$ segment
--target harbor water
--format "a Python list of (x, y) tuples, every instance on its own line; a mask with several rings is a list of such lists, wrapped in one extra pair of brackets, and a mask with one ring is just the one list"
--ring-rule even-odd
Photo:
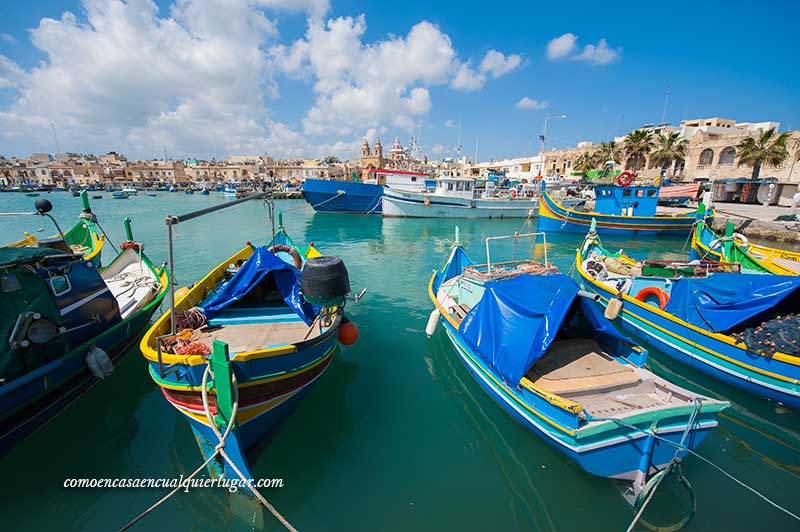
[[(367, 288), (366, 296), (347, 311), (362, 333), (357, 344), (343, 349), (297, 410), (262, 447), (251, 468), (257, 478), (283, 478), (283, 488), (264, 489), (265, 496), (301, 531), (435, 531), (624, 530), (634, 516), (618, 482), (591, 476), (515, 422), (480, 389), (457, 358), (441, 328), (428, 340), (424, 331), (432, 307), (426, 290), (430, 274), (446, 260), (457, 223), (465, 249), (476, 259), (485, 259), (484, 238), (521, 231), (524, 220), (383, 219), (379, 216), (317, 214), (302, 200), (277, 200), (288, 234), (300, 245), (312, 242), (322, 251), (345, 259), (354, 291)], [(67, 489), (63, 483), (70, 478), (176, 478), (190, 474), (202, 461), (188, 423), (168, 404), (150, 377), (137, 348), (101, 383), (47, 425), (0, 458), (3, 530), (117, 530), (165, 494), (167, 489)], [(800, 415), (725, 385), (651, 350), (649, 366), (658, 374), (682, 386), (732, 402), (698, 452), (792, 511), (800, 512)], [(267, 243), (271, 230), (265, 204), (253, 201), (175, 227), (175, 271), (179, 285), (191, 284), (247, 242)], [(688, 531), (796, 530), (796, 523), (698, 459), (688, 456), (681, 465), (697, 497), (697, 513)], [(280, 523), (220, 488), (195, 489), (176, 495), (135, 526), (132, 530), (281, 530)], [(142, 195), (119, 201), (102, 192), (103, 200), (92, 200), (92, 208), (115, 245), (123, 241), (123, 216), (132, 218), (134, 234), (155, 263), (166, 261), (166, 214), (179, 214), (226, 201), (219, 192), (208, 196), (161, 193), (156, 197)], [(644, 517), (653, 524), (677, 522), (686, 510), (687, 496), (672, 476), (658, 492)], [(607, 248), (622, 248), (641, 258), (679, 258), (687, 256), (684, 239), (665, 238), (649, 241), (604, 240)], [(0, 241), (18, 240), (24, 230), (43, 236), (55, 232), (50, 220), (32, 217), (0, 218)], [(547, 258), (568, 273), (582, 235), (548, 235)], [(64, 230), (72, 226), (80, 210), (80, 199), (63, 192), (40, 195), (55, 204), (53, 212)], [(0, 194), (0, 212), (32, 211), (33, 198), (17, 193)], [(523, 241), (498, 247), (497, 259), (525, 256), (532, 249)], [(543, 259), (543, 246), (535, 246), (532, 253)], [(106, 245), (105, 260), (113, 256)]]

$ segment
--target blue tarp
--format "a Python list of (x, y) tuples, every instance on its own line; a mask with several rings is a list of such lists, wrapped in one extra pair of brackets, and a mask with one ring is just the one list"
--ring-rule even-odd
[(469, 311), (458, 329), (467, 343), (476, 351), (483, 361), (492, 367), (512, 386), (516, 386), (529, 367), (545, 353), (554, 339), (578, 291), (578, 286), (569, 276), (560, 274), (545, 276), (521, 275), (510, 279), (485, 283), (483, 298)]
[(631, 339), (621, 334), (617, 328), (605, 317), (603, 308), (593, 301), (587, 298), (580, 297), (580, 305), (582, 314), (586, 319), (591, 328), (600, 333), (605, 335), (610, 338), (622, 341), (629, 344), (635, 343)]
[(669, 300), (664, 310), (693, 325), (716, 332), (723, 332), (772, 307), (794, 292), (800, 285), (800, 277), (756, 274), (717, 273), (705, 278), (693, 278), (674, 280)]
[(444, 269), (441, 273), (441, 282), (447, 281), (447, 280), (459, 275), (463, 272), (464, 268), (475, 263), (472, 260), (463, 249), (463, 248), (459, 246), (454, 248), (450, 258)]
[(284, 302), (299, 316), (304, 320), (306, 324), (311, 324), (319, 309), (305, 301), (300, 293), (301, 283), (301, 272), (292, 265), (288, 264), (280, 259), (263, 247), (259, 247), (254, 251), (252, 256), (246, 261), (224, 287), (207, 301), (203, 309), (205, 315), (210, 320), (225, 308), (247, 295), (266, 275), (271, 274)]

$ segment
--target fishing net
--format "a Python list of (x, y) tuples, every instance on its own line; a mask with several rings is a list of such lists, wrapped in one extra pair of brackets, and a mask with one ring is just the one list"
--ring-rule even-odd
[(768, 355), (772, 355), (778, 352), (794, 356), (800, 356), (800, 314), (790, 314), (785, 316), (778, 316), (757, 326), (748, 328), (739, 333), (735, 333), (730, 336), (738, 342), (745, 344), (748, 350)]

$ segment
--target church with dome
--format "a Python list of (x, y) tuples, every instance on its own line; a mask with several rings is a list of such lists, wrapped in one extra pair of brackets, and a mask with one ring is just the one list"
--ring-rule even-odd
[(362, 148), (361, 166), (362, 170), (366, 171), (370, 169), (404, 169), (410, 161), (407, 152), (400, 143), (399, 137), (396, 138), (393, 145), (389, 151), (388, 158), (385, 158), (383, 154), (383, 147), (379, 138), (376, 141), (374, 147), (371, 148), (367, 139), (365, 138)]

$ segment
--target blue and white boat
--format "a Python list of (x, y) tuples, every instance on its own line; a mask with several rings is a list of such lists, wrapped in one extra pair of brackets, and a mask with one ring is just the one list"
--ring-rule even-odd
[(414, 192), (392, 189), (385, 190), (383, 197), (383, 215), (389, 217), (436, 218), (522, 218), (535, 217), (538, 206), (538, 196), (534, 186), (528, 184), (527, 193), (518, 193), (516, 189), (490, 192), (488, 188), (481, 194), (477, 188), (477, 182), (474, 178), (442, 177), (436, 180), (436, 186), (433, 192)]
[(318, 212), (347, 213), (374, 213), (379, 214), (383, 211), (381, 201), (385, 189), (390, 189), (416, 191), (423, 191), (427, 188), (435, 186), (433, 179), (427, 174), (399, 170), (377, 169), (368, 169), (364, 182), (315, 179), (306, 179), (303, 185), (303, 191), (306, 201)]
[(459, 358), (486, 393), (507, 413), (540, 438), (593, 474), (632, 482), (632, 493), (640, 495), (649, 478), (660, 471), (667, 471), (675, 458), (684, 455), (676, 447), (696, 448), (717, 424), (717, 414), (729, 406), (727, 402), (706, 398), (672, 384), (644, 368), (648, 352), (618, 332), (604, 316), (593, 295), (580, 291), (576, 282), (548, 264), (527, 260), (491, 263), (489, 257), (489, 241), (503, 238), (543, 237), (543, 233), (487, 239), (487, 263), (475, 264), (457, 242), (443, 268), (433, 273), (429, 283), (429, 296), (435, 307), (426, 330), (431, 335), (440, 320)]

